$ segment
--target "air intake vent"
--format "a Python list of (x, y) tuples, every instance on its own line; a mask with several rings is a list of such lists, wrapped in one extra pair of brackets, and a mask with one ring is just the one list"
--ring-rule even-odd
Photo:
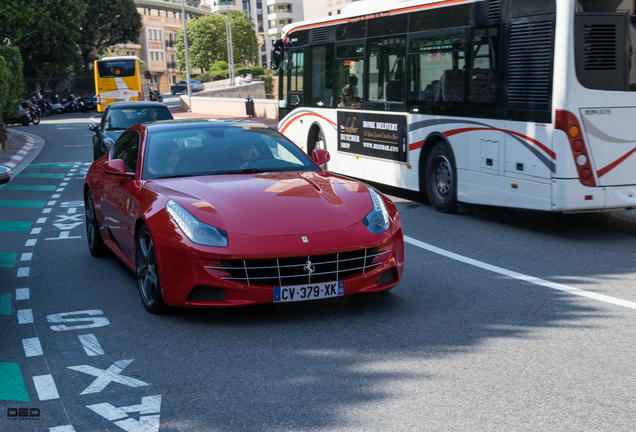
[(491, 21), (495, 21), (500, 19), (501, 11), (501, 0), (490, 0), (489, 3), (488, 19)]
[(507, 99), (508, 103), (535, 104), (545, 105), (549, 103), (553, 31), (551, 22), (536, 22), (511, 25), (510, 33), (509, 77)]
[(617, 30), (616, 25), (611, 25), (592, 24), (583, 26), (583, 33), (584, 37), (583, 44), (583, 69), (587, 71), (617, 70)]
[(315, 43), (322, 42), (326, 42), (327, 40), (328, 27), (323, 27), (321, 28), (313, 29), (312, 34), (312, 42)]

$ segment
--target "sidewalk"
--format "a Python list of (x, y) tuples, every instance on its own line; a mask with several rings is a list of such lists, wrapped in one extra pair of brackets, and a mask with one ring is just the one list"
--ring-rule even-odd
[(169, 106), (170, 111), (175, 118), (206, 118), (229, 119), (235, 119), (252, 121), (262, 123), (273, 128), (278, 129), (278, 120), (266, 118), (250, 117), (241, 117), (225, 115), (217, 115), (197, 113), (187, 112), (182, 111), (180, 106)]
[(35, 145), (35, 139), (26, 132), (20, 129), (26, 129), (26, 127), (20, 126), (8, 126), (7, 128), (10, 138), (6, 151), (0, 153), (0, 165), (4, 166), (11, 169), (15, 168)]

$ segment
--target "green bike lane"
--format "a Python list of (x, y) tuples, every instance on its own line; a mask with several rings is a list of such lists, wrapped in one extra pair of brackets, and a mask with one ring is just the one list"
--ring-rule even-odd
[[(72, 163), (32, 164), (25, 167), (7, 184), (0, 187), (0, 324), (3, 330), (0, 340), (0, 401), (6, 408), (7, 424), (2, 426), (1, 430), (34, 430), (34, 421), (39, 420), (43, 409), (42, 402), (59, 398), (52, 376), (46, 373), (49, 365), (35, 363), (29, 360), (41, 361), (43, 348), (33, 324), (33, 314), (30, 304), (31, 295), (29, 281), (33, 274), (32, 267), (37, 261), (36, 245), (42, 241), (70, 238), (69, 229), (83, 227), (83, 214), (82, 203), (77, 198), (75, 193), (79, 188), (81, 200), (81, 182), (90, 163)], [(52, 428), (48, 429), (58, 432), (71, 431), (71, 428)], [(67, 190), (72, 183), (75, 191), (70, 195)], [(62, 424), (66, 423), (65, 418), (59, 418)], [(37, 423), (38, 431), (44, 425)]]

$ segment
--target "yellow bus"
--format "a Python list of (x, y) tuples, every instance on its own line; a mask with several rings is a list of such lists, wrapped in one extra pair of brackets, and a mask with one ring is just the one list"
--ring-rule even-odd
[(148, 79), (149, 73), (146, 69), (145, 63), (135, 56), (122, 56), (120, 57), (107, 57), (94, 62), (95, 85), (97, 100), (97, 108), (98, 112), (103, 112), (106, 106), (111, 103), (127, 101), (140, 101), (149, 100), (149, 94)]

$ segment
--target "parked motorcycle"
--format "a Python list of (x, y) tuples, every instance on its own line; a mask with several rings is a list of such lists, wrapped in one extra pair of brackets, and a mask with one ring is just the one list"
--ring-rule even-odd
[(61, 114), (65, 112), (64, 107), (61, 102), (57, 94), (52, 98), (51, 105), (52, 109), (55, 114)]
[(54, 114), (53, 110), (50, 104), (46, 99), (42, 98), (38, 98), (34, 97), (38, 107), (39, 107), (41, 112), (41, 116), (50, 116)]
[(40, 122), (40, 114), (38, 109), (36, 105), (35, 105), (29, 100), (23, 100), (21, 104), (21, 107), (29, 113), (31, 120), (30, 120), (34, 125), (38, 125)]
[(152, 101), (163, 102), (163, 98), (159, 92), (155, 89), (154, 88), (150, 88), (149, 99)]
[(67, 100), (62, 103), (63, 107), (64, 107), (64, 111), (68, 113), (77, 112), (78, 110), (77, 104), (73, 95), (72, 94), (67, 97)]
[(25, 109), (20, 106), (19, 111), (14, 118), (7, 119), (3, 119), (3, 123), (7, 125), (16, 124), (20, 124), (23, 126), (27, 126), (33, 121), (29, 113), (28, 109)]

